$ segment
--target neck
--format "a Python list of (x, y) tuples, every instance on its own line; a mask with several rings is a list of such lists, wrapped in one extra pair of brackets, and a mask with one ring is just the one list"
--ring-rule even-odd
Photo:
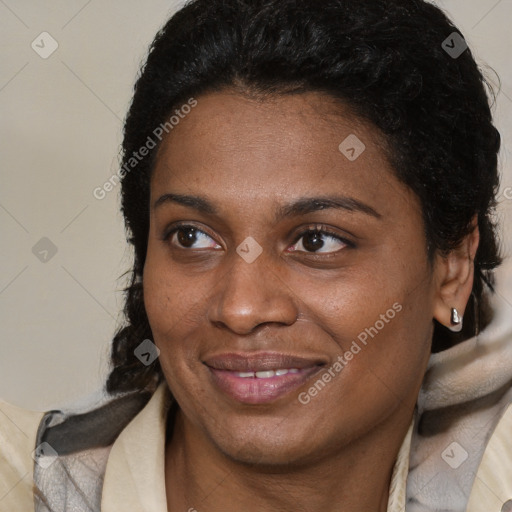
[(173, 436), (166, 449), (166, 482), (168, 509), (200, 512), (222, 510), (227, 512), (244, 511), (278, 510), (284, 512), (295, 512), (298, 508), (312, 512), (339, 512), (343, 511), (360, 512), (370, 510), (386, 512), (389, 498), (389, 488), (396, 458), (411, 421), (411, 411), (401, 411), (405, 414), (396, 414), (355, 441), (349, 443), (337, 452), (303, 464), (266, 467), (245, 464), (228, 457), (179, 413), (176, 419)]

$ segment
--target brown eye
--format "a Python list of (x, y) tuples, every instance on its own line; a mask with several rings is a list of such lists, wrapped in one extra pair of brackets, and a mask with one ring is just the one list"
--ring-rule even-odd
[(336, 235), (327, 231), (316, 229), (310, 229), (300, 234), (300, 235), (291, 250), (297, 252), (324, 254), (329, 254), (338, 252), (347, 247), (353, 247), (353, 244)]
[(197, 240), (197, 229), (189, 227), (191, 228), (179, 228), (176, 232), (178, 241), (181, 245), (185, 247), (189, 247), (193, 245)]
[(213, 248), (218, 249), (222, 247), (214, 241), (208, 234), (194, 226), (184, 225), (186, 226), (179, 226), (171, 230), (168, 234), (163, 237), (165, 241), (170, 240), (170, 244), (182, 249), (202, 249)]
[(303, 236), (303, 245), (304, 249), (311, 252), (315, 252), (320, 249), (324, 246), (324, 242), (322, 239), (321, 233), (315, 232), (310, 232)]

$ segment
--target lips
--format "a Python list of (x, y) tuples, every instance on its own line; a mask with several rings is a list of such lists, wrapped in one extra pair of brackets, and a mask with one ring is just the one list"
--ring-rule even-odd
[(214, 385), (225, 394), (236, 401), (248, 404), (259, 404), (270, 403), (300, 387), (326, 363), (321, 358), (296, 356), (276, 353), (267, 353), (245, 354), (230, 353), (213, 356), (206, 359), (204, 363), (210, 371)]
[(326, 361), (318, 357), (305, 357), (289, 355), (272, 352), (262, 352), (260, 353), (247, 353), (243, 354), (237, 353), (229, 353), (209, 357), (203, 362), (208, 366), (215, 369), (239, 372), (253, 372), (268, 371), (278, 369), (291, 369), (289, 368), (303, 369), (318, 365), (323, 365)]

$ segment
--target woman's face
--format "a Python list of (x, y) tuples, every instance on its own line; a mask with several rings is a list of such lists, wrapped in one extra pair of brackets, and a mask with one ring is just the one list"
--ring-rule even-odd
[(152, 179), (149, 244), (143, 278), (145, 305), (165, 377), (180, 406), (185, 427), (196, 436), (235, 460), (276, 464), (313, 460), (360, 438), (379, 424), (409, 423), (430, 351), (435, 293), (434, 273), (428, 262), (420, 204), (415, 195), (393, 175), (376, 130), (350, 115), (326, 95), (310, 93), (256, 101), (229, 91), (197, 97), (197, 106), (173, 128), (160, 149)]

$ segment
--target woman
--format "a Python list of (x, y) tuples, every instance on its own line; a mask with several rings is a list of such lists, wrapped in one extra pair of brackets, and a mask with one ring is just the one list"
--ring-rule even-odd
[(107, 389), (115, 398), (94, 411), (33, 414), (2, 406), (12, 423), (2, 427), (6, 445), (0, 473), (12, 488), (0, 503), (0, 510), (27, 510), (34, 494), (36, 511), (92, 510), (201, 511), (237, 510), (374, 511), (509, 510), (512, 504), (511, 383), (509, 330), (492, 328), (492, 270), (500, 264), (493, 215), (498, 184), (497, 161), (500, 137), (493, 125), (484, 81), (462, 36), (439, 9), (421, 0), (322, 1), (304, 0), (195, 0), (174, 15), (156, 37), (137, 83), (126, 123), (121, 170), (123, 214), (136, 257), (126, 303), (127, 324), (115, 336)]

